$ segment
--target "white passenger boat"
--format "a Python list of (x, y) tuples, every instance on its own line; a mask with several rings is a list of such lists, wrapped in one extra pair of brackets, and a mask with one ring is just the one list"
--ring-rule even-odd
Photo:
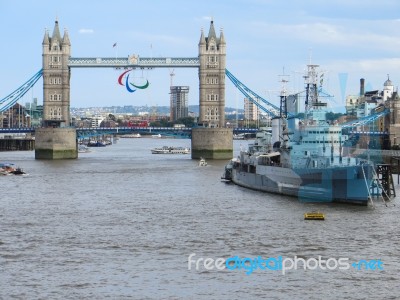
[(137, 134), (130, 134), (122, 135), (119, 137), (124, 138), (140, 138), (142, 137), (140, 133), (135, 133)]
[(162, 146), (164, 147), (151, 149), (152, 154), (188, 154), (190, 153), (190, 149), (186, 147), (178, 147)]

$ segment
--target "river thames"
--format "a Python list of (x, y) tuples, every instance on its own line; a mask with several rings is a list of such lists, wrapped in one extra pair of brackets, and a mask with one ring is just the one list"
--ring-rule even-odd
[[(142, 139), (121, 139), (114, 145), (101, 148), (92, 148), (92, 153), (80, 153), (78, 159), (58, 161), (34, 160), (34, 151), (0, 152), (0, 161), (16, 163), (27, 172), (28, 176), (0, 176), (1, 192), (0, 215), (0, 299), (341, 299), (399, 299), (398, 284), (400, 280), (400, 243), (398, 198), (386, 205), (375, 199), (374, 206), (364, 207), (359, 206), (300, 203), (294, 198), (248, 190), (220, 180), (226, 161), (208, 161), (207, 167), (198, 167), (198, 160), (192, 160), (189, 155), (153, 155), (150, 148), (165, 146), (190, 146), (190, 140), (140, 138)], [(326, 216), (326, 221), (304, 221), (303, 213), (314, 210), (323, 211)], [(299, 267), (282, 271), (278, 266), (284, 259), (289, 265), (295, 258), (299, 260)], [(237, 268), (217, 264), (216, 260), (233, 258)], [(240, 147), (247, 147), (247, 141), (234, 141), (234, 155), (238, 154)], [(258, 256), (269, 264), (254, 264)], [(253, 259), (239, 268), (239, 262), (247, 259)], [(315, 267), (321, 260), (325, 262), (325, 268)], [(300, 261), (306, 261), (306, 271)], [(395, 176), (396, 191), (400, 194)]]

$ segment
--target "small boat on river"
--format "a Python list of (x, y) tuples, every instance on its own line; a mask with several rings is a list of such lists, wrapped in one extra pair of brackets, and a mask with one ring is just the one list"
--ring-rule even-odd
[(0, 175), (27, 175), (25, 171), (21, 168), (16, 166), (12, 163), (0, 163)]
[(202, 166), (207, 166), (207, 162), (206, 161), (202, 156), (199, 161), (199, 164), (197, 165)]

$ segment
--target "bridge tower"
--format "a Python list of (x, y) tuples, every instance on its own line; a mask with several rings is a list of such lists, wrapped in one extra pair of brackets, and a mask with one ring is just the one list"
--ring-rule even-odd
[(219, 38), (216, 36), (213, 20), (211, 20), (208, 36), (206, 38), (202, 29), (199, 44), (199, 123), (200, 127), (192, 129), (192, 141), (191, 146), (192, 158), (230, 159), (233, 155), (233, 133), (231, 128), (225, 128), (225, 78), (226, 56), (226, 43), (222, 29)]
[(205, 127), (220, 128), (225, 127), (225, 79), (226, 57), (226, 44), (223, 31), (221, 30), (219, 39), (216, 35), (213, 20), (211, 20), (208, 36), (206, 38), (202, 29), (199, 44), (199, 60), (200, 64), (199, 71), (199, 123), (203, 124)]
[(35, 158), (44, 159), (54, 159), (77, 158), (76, 128), (70, 128), (70, 69), (68, 65), (71, 51), (71, 45), (68, 33), (65, 29), (64, 37), (61, 37), (58, 20), (56, 20), (51, 38), (46, 30), (42, 44), (43, 74), (43, 116), (42, 127), (35, 131)]
[(63, 38), (61, 38), (58, 21), (56, 19), (52, 37), (49, 37), (48, 31), (46, 30), (42, 44), (43, 48), (43, 126), (61, 127), (70, 126), (70, 68), (67, 66), (71, 51), (71, 45), (68, 33), (65, 29)]

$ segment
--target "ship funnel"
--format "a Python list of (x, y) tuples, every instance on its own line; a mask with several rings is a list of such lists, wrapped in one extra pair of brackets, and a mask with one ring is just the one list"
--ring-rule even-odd
[(360, 80), (360, 96), (364, 96), (365, 90), (365, 80), (366, 79), (362, 78)]
[(275, 117), (277, 118), (273, 118), (271, 123), (272, 130), (271, 141), (273, 146), (276, 142), (281, 142), (282, 137), (282, 133), (283, 129), (282, 130), (283, 124), (283, 118), (281, 118)]

